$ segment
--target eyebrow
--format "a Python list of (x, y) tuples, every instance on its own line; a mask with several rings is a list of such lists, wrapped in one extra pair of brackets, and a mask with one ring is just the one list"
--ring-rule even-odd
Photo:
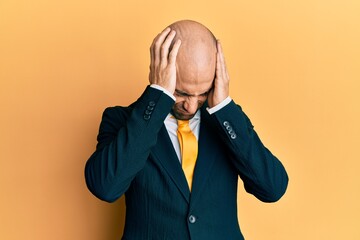
[(208, 94), (209, 92), (212, 88), (212, 86), (210, 89), (205, 92), (198, 95), (190, 94), (177, 89), (175, 89), (175, 92), (179, 94), (184, 96), (191, 97), (199, 96)]

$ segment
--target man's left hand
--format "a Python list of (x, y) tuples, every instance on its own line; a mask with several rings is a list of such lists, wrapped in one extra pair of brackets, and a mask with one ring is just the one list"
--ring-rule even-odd
[(217, 41), (217, 57), (216, 66), (215, 77), (213, 87), (208, 96), (208, 103), (210, 108), (211, 108), (217, 105), (227, 98), (229, 95), (229, 83), (230, 79), (227, 70), (224, 57), (223, 51), (221, 45), (219, 41)]

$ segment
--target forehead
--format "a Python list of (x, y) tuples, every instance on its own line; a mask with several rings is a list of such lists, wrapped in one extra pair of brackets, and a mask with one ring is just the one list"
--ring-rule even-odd
[(176, 67), (177, 68), (176, 73), (176, 89), (189, 94), (201, 94), (207, 92), (212, 86), (215, 75), (215, 63), (210, 63), (205, 66), (199, 66), (196, 62), (192, 62), (192, 64), (177, 64)]
[(177, 75), (176, 87), (176, 91), (177, 90), (190, 95), (199, 95), (205, 93), (210, 90), (213, 84), (213, 76), (212, 78), (204, 79), (200, 79), (195, 77), (191, 78), (181, 77), (181, 75)]

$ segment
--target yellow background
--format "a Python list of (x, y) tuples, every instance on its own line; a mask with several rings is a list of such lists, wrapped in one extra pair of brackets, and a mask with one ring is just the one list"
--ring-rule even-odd
[(166, 26), (179, 19), (194, 19), (208, 26), (222, 42), (231, 78), (231, 96), (247, 112), (263, 141), (284, 164), (290, 177), (288, 192), (277, 204), (264, 204), (244, 192), (241, 184), (239, 190), (239, 214), (242, 231), (248, 240), (281, 240), (312, 239), (319, 240), (360, 240), (360, 155), (359, 151), (360, 121), (360, 0), (288, 0), (223, 1), (113, 0), (105, 1), (81, 0), (0, 0), (0, 239), (61, 240), (103, 240), (120, 239), (123, 225), (124, 198), (112, 205), (102, 202), (91, 195), (86, 188), (83, 175), (84, 164), (95, 148), (97, 132), (102, 112), (106, 106), (126, 105), (137, 99), (147, 84), (150, 44), (154, 36)]

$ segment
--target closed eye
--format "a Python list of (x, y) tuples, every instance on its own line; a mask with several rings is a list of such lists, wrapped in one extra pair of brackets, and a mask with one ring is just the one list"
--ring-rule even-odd
[(188, 97), (193, 96), (184, 92), (178, 91), (180, 90), (175, 90), (175, 94), (178, 96), (184, 97)]
[(199, 95), (202, 97), (206, 97), (209, 93), (209, 91), (206, 92)]
[[(175, 90), (175, 95), (179, 96), (180, 97), (195, 97), (196, 95), (189, 94), (181, 91), (179, 90)], [(203, 93), (197, 96), (203, 97), (207, 97), (207, 96), (210, 91), (210, 90), (208, 91)]]

